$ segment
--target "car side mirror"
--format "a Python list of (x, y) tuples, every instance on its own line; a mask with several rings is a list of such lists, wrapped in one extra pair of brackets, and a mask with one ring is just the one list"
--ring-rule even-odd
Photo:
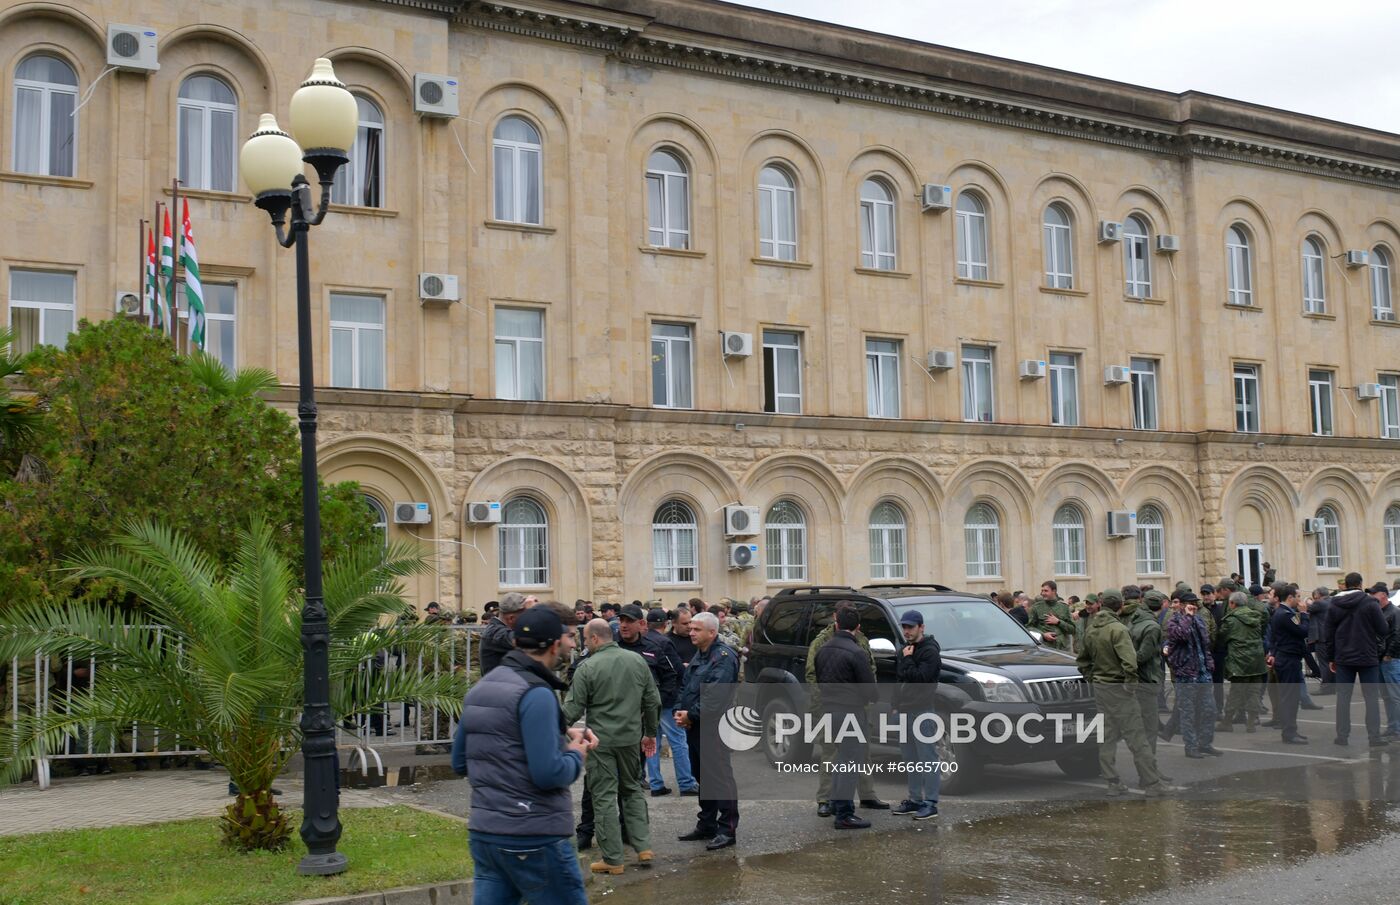
[(1029, 635), (1031, 636), (1037, 645), (1043, 644), (1043, 636), (1041, 632), (1036, 630), (1027, 630)]
[(869, 641), (869, 645), (872, 653), (879, 654), (895, 654), (895, 649), (894, 643), (888, 639), (882, 638), (876, 638)]

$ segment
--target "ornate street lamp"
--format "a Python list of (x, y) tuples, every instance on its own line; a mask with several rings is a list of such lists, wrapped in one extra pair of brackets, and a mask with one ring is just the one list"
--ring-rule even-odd
[[(316, 440), (317, 409), (315, 401), (307, 235), (310, 227), (321, 223), (328, 211), (331, 185), (339, 168), (345, 164), (358, 127), (356, 99), (336, 77), (329, 59), (317, 58), (310, 75), (291, 100), (291, 124), (296, 140), (281, 130), (272, 114), (262, 114), (258, 128), (240, 150), (240, 171), (258, 206), (270, 215), (281, 247), (295, 246), (299, 364), (299, 417), (303, 511), (303, 544), (306, 573), (301, 632), (304, 660), (304, 705), (301, 720), (304, 767), (304, 815), (300, 833), (309, 851), (298, 865), (299, 874), (328, 875), (345, 871), (349, 862), (335, 849), (342, 830), (339, 820), (335, 770), (335, 724), (330, 698), (327, 615), (323, 599)], [(304, 163), (315, 168), (321, 187), (320, 203), (313, 209)], [(291, 211), (291, 231), (288, 235), (283, 222)]]

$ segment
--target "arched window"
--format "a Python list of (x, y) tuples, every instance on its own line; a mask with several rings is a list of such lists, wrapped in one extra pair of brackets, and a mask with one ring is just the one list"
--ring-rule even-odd
[(336, 175), (331, 199), (334, 203), (375, 208), (383, 207), (385, 125), (383, 113), (374, 102), (357, 94), (358, 126), (355, 140), (349, 152), (349, 161)]
[(795, 502), (784, 500), (776, 503), (769, 509), (765, 523), (767, 564), (767, 580), (771, 582), (799, 582), (807, 580), (807, 546), (805, 514)]
[(1052, 528), (1054, 561), (1054, 573), (1058, 575), (1085, 575), (1087, 571), (1085, 544), (1085, 524), (1082, 512), (1076, 505), (1064, 504), (1055, 511)]
[(872, 580), (889, 579), (906, 579), (908, 571), (905, 515), (898, 506), (886, 500), (875, 507), (869, 520), (871, 576)]
[(541, 223), (542, 147), (539, 132), (529, 121), (517, 116), (508, 116), (497, 122), (493, 135), (494, 216), (496, 220), (537, 225)]
[(1123, 241), (1125, 260), (1125, 293), (1129, 298), (1152, 298), (1152, 286), (1150, 262), (1150, 231), (1145, 221), (1137, 215), (1130, 215), (1124, 222), (1124, 236)]
[(1304, 239), (1302, 246), (1303, 296), (1306, 313), (1326, 313), (1325, 285), (1325, 265), (1326, 257), (1323, 245), (1318, 238), (1311, 236)]
[(998, 514), (994, 508), (986, 503), (977, 503), (968, 510), (965, 520), (966, 573), (969, 578), (995, 577), (1000, 575), (1000, 527)]
[(861, 184), (860, 197), (861, 259), (863, 267), (871, 269), (894, 270), (896, 266), (895, 212), (893, 194), (883, 181), (871, 178)]
[(654, 584), (659, 585), (687, 585), (697, 583), (697, 524), (695, 515), (689, 506), (678, 500), (670, 500), (662, 504), (655, 512), (653, 518), (653, 554)]
[(1383, 526), (1384, 533), (1386, 568), (1400, 568), (1400, 505), (1392, 504), (1385, 510)]
[(964, 191), (958, 197), (956, 205), (955, 230), (955, 245), (957, 276), (964, 279), (988, 280), (990, 276), (988, 246), (987, 217), (984, 203), (975, 193)]
[(549, 557), (547, 516), (542, 506), (528, 497), (518, 497), (504, 504), (498, 535), (499, 583), (502, 587), (547, 587), (549, 580)]
[(779, 166), (769, 165), (762, 169), (759, 179), (759, 236), (761, 257), (787, 261), (797, 261), (797, 193), (794, 180), (786, 170)]
[(388, 519), (387, 512), (383, 504), (375, 497), (367, 493), (361, 493), (360, 497), (368, 509), (372, 522), (371, 527), (380, 539), (383, 546), (387, 548), (388, 540)]
[(1369, 264), (1373, 317), (1378, 320), (1394, 320), (1395, 316), (1392, 299), (1391, 272), (1391, 261), (1389, 252), (1383, 247), (1377, 246), (1371, 251)]
[(1316, 568), (1321, 569), (1341, 569), (1340, 538), (1340, 521), (1336, 510), (1330, 506), (1321, 506), (1314, 515), (1321, 522), (1320, 529), (1315, 535), (1316, 551)]
[(689, 177), (685, 163), (674, 153), (667, 150), (657, 150), (650, 155), (645, 176), (647, 192), (648, 216), (648, 241), (653, 246), (680, 249), (690, 249)]
[(237, 101), (233, 90), (220, 78), (210, 75), (194, 75), (184, 80), (179, 90), (178, 113), (178, 172), (183, 185), (193, 189), (232, 192), (235, 185), (235, 162), (237, 150)]
[(1136, 545), (1137, 575), (1154, 575), (1166, 573), (1165, 554), (1165, 532), (1164, 519), (1160, 510), (1155, 505), (1146, 505), (1138, 510), (1136, 522)]
[(1071, 217), (1062, 204), (1055, 203), (1046, 207), (1043, 218), (1043, 243), (1046, 286), (1050, 288), (1074, 289)]
[(1249, 306), (1253, 303), (1252, 292), (1252, 253), (1249, 235), (1242, 225), (1236, 224), (1228, 228), (1226, 233), (1227, 269), (1227, 304)]
[(35, 54), (22, 61), (15, 72), (14, 138), (13, 165), (17, 172), (42, 175), (72, 177), (76, 170), (76, 109), (78, 80), (74, 70), (64, 61), (52, 55)]

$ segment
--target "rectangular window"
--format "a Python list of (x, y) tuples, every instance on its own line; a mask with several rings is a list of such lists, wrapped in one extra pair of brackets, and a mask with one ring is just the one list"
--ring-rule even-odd
[(339, 387), (381, 389), (385, 387), (385, 322), (384, 299), (379, 296), (331, 293), (330, 300), (331, 351), (331, 385)]
[(1051, 423), (1060, 426), (1075, 426), (1079, 424), (1077, 384), (1077, 374), (1078, 356), (1071, 353), (1050, 353), (1049, 370), (1051, 400)]
[(866, 339), (867, 406), (869, 418), (900, 418), (900, 377), (899, 360), (901, 344), (897, 341)]
[(1240, 432), (1260, 432), (1259, 370), (1258, 366), (1236, 364), (1234, 368), (1234, 385), (1235, 429)]
[(63, 348), (69, 335), (75, 328), (75, 307), (76, 275), (72, 273), (16, 269), (10, 271), (9, 302), (9, 326), (15, 335), (11, 352), (15, 355), (26, 354), (41, 343)]
[(1400, 439), (1400, 376), (1393, 374), (1381, 374), (1379, 378), (1380, 393), (1379, 404), (1381, 424), (1381, 437), (1385, 439)]
[(765, 411), (775, 413), (800, 414), (802, 410), (802, 359), (800, 334), (794, 332), (765, 330), (762, 337), (764, 369)]
[(1158, 430), (1157, 367), (1157, 360), (1142, 358), (1132, 358), (1130, 374), (1133, 406), (1133, 428), (1139, 430)]
[(1312, 432), (1315, 436), (1330, 436), (1334, 435), (1333, 410), (1333, 373), (1325, 370), (1310, 370), (1308, 374)]
[(544, 312), (536, 309), (497, 308), (495, 313), (496, 395), (500, 399), (538, 401), (544, 399)]
[(203, 283), (203, 288), (206, 313), (206, 337), (205, 350), (220, 361), (232, 373), (236, 368), (236, 288), (235, 284)]
[(692, 380), (692, 327), (682, 324), (654, 323), (652, 327), (651, 348), (651, 365), (653, 405), (657, 407), (688, 409), (693, 407)]
[(964, 345), (962, 349), (961, 358), (963, 389), (963, 421), (988, 422), (994, 421), (993, 360), (993, 349), (986, 346)]

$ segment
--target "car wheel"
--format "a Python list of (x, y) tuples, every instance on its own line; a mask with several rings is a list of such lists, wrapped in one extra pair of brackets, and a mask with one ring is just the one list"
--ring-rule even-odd
[(777, 719), (780, 714), (792, 714), (796, 709), (788, 702), (781, 698), (774, 698), (766, 703), (762, 710), (763, 742), (766, 755), (775, 766), (779, 764), (794, 764), (810, 762), (812, 754), (812, 745), (804, 741), (800, 734), (780, 740), (777, 734)]
[(968, 746), (950, 742), (945, 735), (936, 744), (936, 751), (941, 765), (939, 795), (961, 795), (973, 790), (981, 778), (981, 767), (971, 756), (971, 752)]
[(1083, 752), (1064, 756), (1055, 760), (1057, 765), (1067, 777), (1074, 779), (1090, 779), (1097, 778), (1101, 775), (1097, 751)]

